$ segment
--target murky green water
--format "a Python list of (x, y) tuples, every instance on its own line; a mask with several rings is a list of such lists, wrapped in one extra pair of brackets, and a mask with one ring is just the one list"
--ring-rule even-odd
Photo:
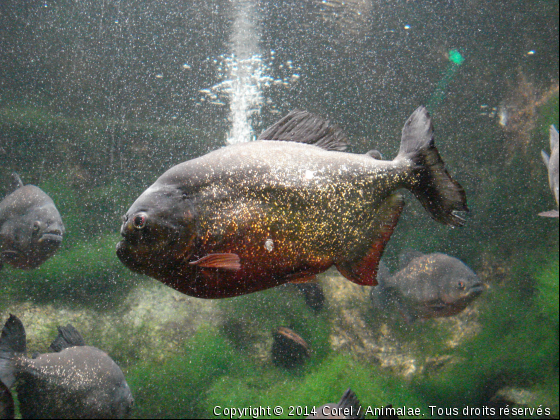
[[(10, 173), (16, 171), (24, 182), (39, 186), (54, 200), (67, 228), (61, 249), (39, 268), (27, 272), (5, 266), (0, 273), (0, 314), (3, 324), (11, 312), (21, 318), (26, 328), (29, 352), (45, 352), (56, 335), (56, 326), (72, 323), (90, 344), (105, 350), (122, 367), (136, 401), (132, 417), (209, 417), (226, 414), (230, 408), (282, 407), (282, 417), (304, 417), (306, 408), (337, 401), (350, 386), (365, 407), (417, 408), (424, 417), (507, 414), (502, 408), (545, 409), (558, 416), (558, 219), (540, 218), (538, 213), (555, 207), (540, 152), (549, 149), (548, 126), (558, 124), (558, 1), (400, 0), (172, 1), (11, 1), (0, 2), (0, 190), (7, 193)], [(369, 289), (349, 283), (333, 269), (318, 277), (326, 298), (322, 310), (309, 307), (297, 287), (288, 285), (245, 296), (221, 300), (204, 300), (182, 295), (150, 278), (131, 273), (114, 255), (122, 217), (137, 196), (170, 167), (246, 137), (250, 139), (294, 108), (310, 110), (339, 124), (349, 137), (353, 154), (378, 149), (387, 160), (397, 155), (403, 123), (420, 104), (432, 112), (436, 144), (451, 174), (465, 188), (470, 211), (465, 227), (453, 229), (434, 222), (410, 193), (405, 196), (407, 204), (383, 257), (394, 272), (400, 252), (411, 247), (425, 253), (442, 252), (460, 258), (490, 287), (460, 315), (407, 324), (398, 315), (387, 319), (379, 314), (369, 298)], [(313, 350), (302, 366), (289, 370), (276, 365), (271, 359), (272, 332), (281, 326), (292, 328)]]

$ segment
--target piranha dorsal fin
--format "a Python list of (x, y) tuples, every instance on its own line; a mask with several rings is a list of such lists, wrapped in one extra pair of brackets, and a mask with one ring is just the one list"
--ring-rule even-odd
[(541, 157), (547, 169), (549, 166), (550, 156), (543, 150), (541, 150)]
[(241, 268), (239, 256), (233, 253), (216, 253), (214, 254), (209, 254), (203, 257), (196, 261), (189, 262), (190, 265), (195, 265), (199, 267), (206, 268), (214, 268), (230, 270), (238, 270)]
[(372, 239), (372, 243), (366, 254), (357, 260), (351, 261), (342, 261), (335, 264), (339, 272), (349, 280), (357, 284), (367, 286), (375, 286), (378, 284), (376, 279), (379, 264), (386, 245), (390, 238), (397, 223), (404, 206), (404, 201), (403, 196), (397, 193), (392, 195), (382, 204), (378, 210), (379, 214), (377, 218), (381, 224), (375, 228), (374, 233), (376, 237)]
[(83, 338), (79, 332), (70, 324), (65, 327), (58, 327), (58, 335), (52, 343), (49, 348), (49, 352), (60, 352), (66, 348), (78, 346), (85, 346), (85, 342)]
[(17, 173), (13, 172), (11, 175), (11, 180), (9, 189), (10, 193), (15, 191), (20, 188), (24, 186), (24, 185), (21, 179)]
[(301, 143), (312, 144), (326, 150), (335, 151), (342, 151), (346, 150), (348, 143), (347, 138), (343, 131), (336, 125), (334, 125), (318, 116), (309, 112), (300, 110), (294, 110), (263, 132), (258, 138), (259, 140), (289, 141)]
[(557, 129), (556, 129), (554, 125), (551, 125), (549, 129), (550, 139), (550, 148), (552, 152), (556, 147), (558, 147), (559, 141), (559, 133)]
[(419, 251), (408, 248), (403, 251), (402, 252), (399, 256), (399, 269), (402, 269), (406, 267), (410, 264), (410, 262), (416, 258), (423, 256), (424, 254)]

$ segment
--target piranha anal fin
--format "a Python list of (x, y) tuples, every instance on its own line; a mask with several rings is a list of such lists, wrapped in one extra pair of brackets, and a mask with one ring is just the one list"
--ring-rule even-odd
[(374, 230), (376, 237), (366, 254), (360, 259), (356, 261), (343, 261), (335, 264), (339, 272), (349, 280), (357, 284), (365, 286), (375, 286), (379, 283), (376, 281), (378, 268), (384, 249), (392, 234), (404, 207), (404, 200), (401, 194), (396, 193), (391, 196), (382, 204), (378, 210), (378, 218), (380, 225)]
[(14, 401), (10, 391), (2, 381), (0, 381), (0, 419), (15, 419), (15, 410)]
[(238, 270), (241, 268), (239, 256), (233, 253), (216, 253), (214, 254), (210, 254), (203, 257), (196, 261), (189, 262), (190, 265), (195, 265), (199, 267), (206, 268), (214, 268), (230, 270)]
[(337, 151), (342, 151), (346, 150), (348, 143), (347, 138), (343, 131), (336, 125), (334, 125), (318, 116), (306, 111), (298, 110), (293, 110), (279, 121), (263, 132), (258, 138), (258, 140), (291, 141), (301, 143), (312, 144), (326, 150)]
[(60, 352), (66, 348), (78, 346), (85, 346), (85, 342), (83, 338), (79, 332), (70, 324), (65, 327), (58, 327), (58, 335), (52, 343), (49, 348), (49, 352)]

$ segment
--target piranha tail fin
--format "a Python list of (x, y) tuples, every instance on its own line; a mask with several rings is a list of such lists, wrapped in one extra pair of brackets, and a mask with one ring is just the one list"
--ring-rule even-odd
[(361, 419), (365, 418), (364, 412), (363, 412), (361, 404), (354, 392), (349, 387), (344, 393), (337, 407), (343, 411), (339, 412), (350, 413), (343, 418), (354, 419)]
[(15, 419), (15, 410), (14, 401), (10, 391), (1, 380), (0, 383), (0, 419)]
[(0, 379), (9, 389), (15, 381), (14, 368), (14, 363), (13, 358), (16, 353), (25, 353), (26, 347), (26, 338), (24, 326), (20, 320), (15, 316), (10, 314), (9, 318), (4, 325), (0, 338)]
[(405, 124), (402, 133), (401, 145), (396, 160), (405, 159), (412, 161), (415, 165), (413, 181), (407, 186), (428, 212), (432, 218), (441, 223), (453, 226), (462, 226), (465, 221), (454, 212), (461, 211), (468, 211), (465, 192), (459, 183), (452, 179), (445, 166), (434, 143), (433, 134), (433, 128), (430, 115), (425, 107), (421, 106), (411, 115)]
[(382, 260), (379, 265), (377, 277), (378, 285), (371, 289), (370, 296), (379, 317), (384, 318), (391, 318), (394, 312), (400, 308), (400, 300), (398, 292), (388, 284), (391, 277), (391, 273), (389, 269)]

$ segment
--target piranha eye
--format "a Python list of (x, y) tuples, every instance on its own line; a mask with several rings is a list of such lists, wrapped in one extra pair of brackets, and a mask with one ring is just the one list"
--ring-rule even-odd
[(35, 231), (35, 232), (39, 231), (40, 227), (40, 223), (39, 221), (35, 221), (33, 225), (33, 231)]
[(464, 290), (465, 289), (465, 285), (464, 282), (460, 281), (459, 280), (458, 285), (461, 290)]
[(142, 229), (145, 227), (146, 221), (146, 216), (143, 214), (139, 214), (135, 216), (133, 220), (134, 227), (137, 229)]

